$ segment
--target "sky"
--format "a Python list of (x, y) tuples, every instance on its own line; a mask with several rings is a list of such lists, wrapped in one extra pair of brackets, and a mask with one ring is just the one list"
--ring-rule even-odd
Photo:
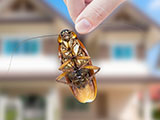
[(133, 3), (146, 14), (149, 16), (155, 21), (159, 24), (160, 24), (160, 0), (132, 0)]
[(46, 0), (49, 4), (63, 15), (68, 19), (71, 20), (70, 16), (68, 12), (67, 8), (64, 3), (63, 0)]
[[(134, 4), (140, 9), (148, 16), (149, 16), (155, 21), (159, 24), (160, 24), (160, 0), (129, 0)], [(62, 15), (66, 16), (69, 20), (71, 20), (66, 7), (63, 1), (64, 0), (46, 0), (49, 4), (62, 14)]]
[(157, 55), (160, 54), (159, 50), (160, 52), (160, 44), (158, 44), (154, 46), (148, 51), (147, 55), (147, 59), (146, 60), (148, 61), (146, 61), (149, 66), (149, 70), (150, 69), (152, 74), (155, 76), (160, 77), (160, 70), (159, 72), (160, 67), (159, 69), (157, 63), (156, 65), (159, 56)]

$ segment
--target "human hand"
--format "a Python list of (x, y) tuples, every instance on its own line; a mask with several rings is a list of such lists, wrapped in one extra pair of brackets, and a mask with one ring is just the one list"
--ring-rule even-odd
[(78, 33), (79, 32), (81, 34), (85, 34), (90, 32), (96, 28), (105, 18), (111, 14), (113, 10), (119, 6), (124, 0), (64, 0), (65, 3), (67, 7), (69, 12), (72, 19), (75, 24), (75, 27)]

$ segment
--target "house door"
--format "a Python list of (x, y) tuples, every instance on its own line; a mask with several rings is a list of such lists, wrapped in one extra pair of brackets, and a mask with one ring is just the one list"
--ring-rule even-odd
[(23, 96), (22, 99), (24, 107), (23, 112), (23, 116), (24, 120), (45, 120), (45, 101), (44, 97), (35, 95), (29, 95), (27, 96)]

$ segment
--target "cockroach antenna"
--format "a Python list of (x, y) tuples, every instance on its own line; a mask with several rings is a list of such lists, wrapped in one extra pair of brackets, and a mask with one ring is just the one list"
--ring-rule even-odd
[(23, 43), (27, 41), (39, 38), (45, 38), (58, 36), (58, 34), (53, 34), (55, 35), (50, 34), (52, 35), (44, 35), (33, 37), (26, 39), (25, 39), (20, 42), (20, 44), (19, 44), (13, 49), (9, 63), (8, 70), (7, 69), (7, 74), (8, 76), (11, 66), (11, 62), (12, 64), (14, 54), (17, 48), (18, 47)]

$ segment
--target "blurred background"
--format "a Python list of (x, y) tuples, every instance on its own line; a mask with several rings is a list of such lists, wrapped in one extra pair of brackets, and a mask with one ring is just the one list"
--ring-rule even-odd
[(160, 76), (160, 0), (136, 0), (128, 1), (115, 10), (98, 28), (91, 33), (86, 35), (78, 35), (80, 40), (85, 44), (93, 61), (93, 64), (101, 67), (101, 71), (96, 75), (98, 87), (98, 95), (94, 102), (85, 104), (79, 103), (73, 96), (68, 86), (61, 84), (55, 82), (56, 77), (62, 73), (57, 70), (60, 64), (58, 57), (58, 50), (57, 37), (43, 38), (35, 38), (32, 40), (21, 43), (22, 40), (33, 37), (51, 34), (59, 34), (61, 30), (66, 28), (74, 30), (74, 25), (70, 18), (66, 8), (62, 0), (1, 0), (0, 3), (0, 120), (83, 120), (140, 120), (160, 120), (160, 83), (159, 85)]

